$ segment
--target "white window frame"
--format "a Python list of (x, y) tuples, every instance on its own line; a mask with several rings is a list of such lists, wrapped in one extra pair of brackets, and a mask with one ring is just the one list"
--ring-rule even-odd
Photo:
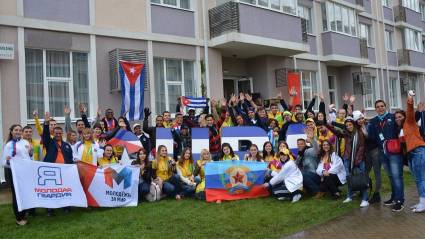
[[(370, 84), (372, 87), (371, 92), (373, 93), (369, 94), (364, 94), (363, 96), (363, 100), (364, 108), (367, 110), (374, 110), (374, 104), (378, 97), (379, 93), (379, 88), (377, 85), (377, 79), (375, 76), (371, 76), (371, 77), (364, 80), (369, 81), (374, 81)], [(371, 105), (367, 105), (368, 100), (368, 96), (370, 96), (372, 97), (370, 101)]]
[[(74, 109), (75, 102), (74, 97), (74, 88), (73, 65), (73, 53), (83, 53), (87, 54), (87, 61), (88, 77), (87, 81), (89, 90), (88, 99), (88, 103), (90, 103), (92, 97), (90, 93), (90, 54), (86, 52), (71, 51), (61, 50), (53, 50), (47, 49), (31, 48), (29, 47), (25, 49), (33, 49), (42, 51), (43, 77), (43, 96), (44, 112), (50, 112), (49, 95), (49, 83), (54, 82), (63, 82), (68, 83), (69, 105), (66, 105), (71, 109), (71, 113), (70, 117), (75, 120), (76, 114), (75, 116), (76, 109)], [(70, 73), (69, 77), (47, 77), (47, 51), (55, 52), (65, 52), (69, 53), (69, 67)], [(65, 115), (62, 117), (54, 116), (55, 120), (61, 122), (65, 120)], [(34, 119), (29, 117), (28, 122), (33, 123)], [(25, 104), (28, 105), (28, 100), (25, 96)], [(34, 108), (30, 110), (35, 110)], [(26, 78), (25, 83), (26, 85)]]
[(422, 22), (423, 21), (425, 21), (425, 5), (424, 3), (420, 3), (419, 8), (421, 15)]
[[(338, 3), (328, 1), (323, 4), (326, 4), (326, 7), (321, 9), (326, 11), (325, 16), (326, 14), (326, 22), (327, 26), (323, 25), (324, 31), (338, 32), (338, 33), (354, 37), (358, 36), (357, 28), (358, 30), (358, 17), (355, 9), (342, 5)], [(345, 31), (344, 26), (348, 26), (348, 33)], [(335, 22), (334, 27), (332, 27), (332, 22)], [(340, 25), (337, 23), (340, 22)], [(337, 27), (340, 26), (340, 29)]]
[(391, 31), (385, 29), (384, 39), (385, 41), (385, 47), (387, 51), (391, 51), (393, 52), (395, 51), (394, 44), (394, 33), (395, 32)]
[[(401, 90), (400, 83), (400, 79), (397, 77), (389, 77), (388, 88), (389, 86), (389, 105), (391, 109), (400, 109), (401, 107), (401, 93), (400, 95)], [(395, 89), (392, 88), (392, 81), (395, 81)], [(393, 96), (397, 97), (396, 98), (396, 102), (393, 101)]]
[[(316, 94), (318, 90), (318, 86), (319, 82), (318, 81), (317, 72), (313, 71), (305, 71), (301, 70), (300, 72), (299, 70), (300, 76), (301, 96), (301, 104), (303, 109), (306, 110), (306, 109), (304, 105), (304, 101), (310, 102), (313, 99), (304, 99), (304, 90), (308, 90), (311, 96), (315, 98), (314, 94)], [(309, 74), (309, 78), (310, 86), (306, 87), (303, 84), (303, 78), (304, 74)], [(313, 110), (318, 110), (318, 106), (320, 102), (316, 101), (316, 103), (313, 107)], [(315, 81), (315, 83), (316, 89), (313, 89), (313, 81)], [(314, 78), (316, 79), (313, 79), (312, 74), (313, 73), (314, 73)]]
[[(302, 18), (306, 19), (307, 22), (307, 33), (310, 34), (314, 34), (314, 20), (312, 8), (306, 6), (300, 5), (298, 5), (297, 8), (297, 14)], [(307, 14), (307, 19), (305, 16), (305, 14)]]
[[(236, 0), (234, 1), (254, 6), (261, 8), (269, 9), (270, 10), (280, 12), (291, 15), (297, 16), (297, 9), (298, 3), (297, 5), (297, 0), (280, 0), (279, 3), (279, 9), (273, 8), (272, 5), (271, 0), (261, 0), (262, 1), (267, 1), (267, 6), (260, 4), (260, 0)], [(286, 1), (290, 1), (290, 5), (286, 5), (289, 6), (291, 9), (291, 11), (285, 11), (286, 4), (284, 7), (283, 3)]]
[(366, 39), (368, 48), (369, 47), (373, 47), (373, 40), (372, 35), (373, 37), (372, 30), (372, 26), (367, 24), (361, 23), (359, 23), (359, 34), (360, 38), (362, 38)]
[(420, 52), (423, 52), (422, 41), (422, 36), (421, 32), (409, 28), (405, 28), (404, 31), (405, 48), (409, 50)]
[(337, 80), (335, 75), (328, 75), (328, 81), (329, 83), (330, 78), (331, 78), (333, 82), (334, 88), (330, 88), (330, 84), (328, 83), (328, 87), (329, 97), (330, 104), (332, 104), (330, 97), (330, 93), (333, 93), (335, 97), (335, 102), (333, 103), (338, 110), (339, 107), (338, 100), (337, 96), (338, 98), (337, 84)]
[(181, 5), (181, 0), (175, 0), (177, 4), (178, 5), (175, 5), (164, 3), (164, 0), (156, 0), (159, 2), (154, 2), (154, 0), (150, 0), (151, 2), (151, 4), (165, 6), (169, 7), (174, 8), (185, 10), (193, 10), (193, 4), (192, 0), (189, 0), (189, 8), (182, 8)]
[(402, 6), (403, 6), (417, 12), (420, 12), (419, 5), (419, 0), (402, 0)]
[(389, 7), (387, 8), (392, 8), (392, 1), (390, 0), (382, 0), (382, 6)]
[[(420, 86), (419, 88), (420, 79), (417, 77), (410, 77), (410, 76), (408, 77), (410, 89), (408, 90), (414, 90), (416, 94), (415, 95), (413, 98), (414, 98), (414, 104), (417, 105), (419, 103), (420, 99)], [(413, 81), (414, 83), (411, 82)], [(412, 86), (414, 87), (411, 87)]]
[[(170, 109), (169, 89), (168, 89), (170, 85), (176, 86), (180, 86), (181, 88), (182, 96), (186, 96), (185, 87), (185, 81), (184, 62), (187, 61), (192, 62), (193, 66), (193, 82), (195, 91), (195, 95), (193, 96), (198, 96), (199, 94), (197, 87), (197, 81), (195, 76), (196, 72), (195, 74), (196, 68), (195, 61), (191, 60), (181, 59), (168, 58), (160, 57), (155, 57), (153, 58), (160, 59), (163, 61), (163, 66), (164, 78), (165, 82), (164, 83), (165, 105), (165, 110), (170, 112), (174, 112), (175, 109)], [(180, 66), (181, 70), (181, 81), (167, 81), (167, 65), (166, 61), (169, 60), (175, 60), (179, 61)], [(172, 113), (172, 117), (174, 117), (174, 113)], [(153, 91), (156, 91), (155, 87)], [(155, 103), (155, 108), (156, 106), (156, 101)], [(155, 109), (158, 110), (160, 109)]]

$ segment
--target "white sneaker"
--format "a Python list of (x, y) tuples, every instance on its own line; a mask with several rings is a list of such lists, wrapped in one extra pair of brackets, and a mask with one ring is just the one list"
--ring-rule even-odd
[(343, 202), (344, 203), (348, 203), (352, 202), (352, 199), (347, 197)]
[(360, 206), (361, 208), (368, 207), (369, 206), (369, 202), (365, 200), (362, 200)]
[(413, 210), (417, 208), (419, 204), (420, 203), (416, 204), (410, 207), (411, 210)]
[(280, 198), (276, 198), (281, 201), (290, 200), (290, 198), (286, 197), (278, 197)]
[(419, 213), (425, 212), (425, 205), (423, 204), (417, 204), (416, 206), (412, 211), (412, 212)]
[(301, 194), (298, 194), (294, 195), (292, 199), (292, 203), (298, 202), (301, 198), (303, 196)]

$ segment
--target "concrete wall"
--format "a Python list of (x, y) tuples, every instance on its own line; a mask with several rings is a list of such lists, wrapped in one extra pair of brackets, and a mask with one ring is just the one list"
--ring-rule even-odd
[(406, 21), (407, 23), (417, 27), (420, 28), (424, 27), (423, 26), (423, 23), (421, 17), (421, 13), (414, 11), (408, 8), (405, 8), (406, 14)]
[(393, 10), (391, 8), (385, 7), (383, 5), (384, 19), (390, 21), (394, 21)]
[(397, 56), (396, 52), (392, 52), (388, 51), (387, 52), (388, 65), (393, 66), (398, 66), (397, 57)]
[(424, 68), (425, 68), (425, 53), (413, 51), (409, 51), (410, 59), (410, 65), (415, 67)]
[(309, 53), (312, 54), (317, 54), (317, 45), (316, 36), (308, 35), (308, 44), (310, 48), (310, 49)]
[(95, 1), (95, 25), (100, 27), (111, 28), (122, 30), (142, 32), (147, 32), (146, 6), (148, 0), (127, 0), (123, 1), (119, 0), (92, 0)]
[(73, 1), (65, 0), (23, 0), (24, 8), (24, 16), (28, 18), (32, 18), (44, 20), (56, 21), (69, 23), (82, 24), (88, 25), (90, 23), (89, 8), (89, 0), (71, 0)]
[(326, 32), (322, 34), (323, 55), (340, 55), (352, 57), (360, 58), (360, 45), (359, 38), (347, 36), (347, 35), (337, 33), (333, 32)]
[(368, 48), (368, 55), (369, 63), (374, 64), (376, 63), (376, 61), (375, 48), (369, 47)]
[[(209, 60), (209, 64), (210, 68), (209, 72), (210, 88), (211, 96), (213, 96), (218, 99), (222, 98), (224, 94), (223, 93), (223, 68), (222, 57), (221, 52), (215, 49), (213, 49), (209, 48), (208, 52)], [(202, 49), (201, 47), (201, 51), (203, 51)]]
[(186, 10), (173, 8), (151, 4), (152, 32), (157, 33), (167, 34), (179, 36), (190, 37), (195, 37), (195, 23), (194, 12)]
[(1, 90), (0, 94), (2, 106), (2, 119), (0, 119), (0, 125), (3, 129), (3, 138), (5, 141), (8, 134), (9, 127), (13, 124), (20, 123), (20, 111), (19, 104), (20, 100), (18, 72), (19, 72), (18, 59), (18, 48), (17, 29), (10, 27), (0, 26), (0, 42), (4, 42), (14, 44), (15, 50), (14, 60), (0, 60), (0, 70)]
[(245, 34), (263, 37), (270, 38), (278, 40), (302, 43), (301, 23), (301, 19), (294, 16), (265, 9), (251, 6), (244, 4), (239, 4), (239, 11), (240, 33), (245, 33)]
[(17, 5), (16, 0), (2, 0), (1, 3), (0, 11), (0, 15), (10, 15), (14, 16), (17, 15)]
[(90, 40), (88, 35), (78, 34), (59, 32), (40, 30), (32, 29), (25, 29), (25, 47), (31, 48), (50, 49), (54, 49), (70, 51), (79, 51), (90, 52)]
[[(99, 107), (104, 110), (108, 107), (113, 109), (115, 111), (115, 115), (118, 116), (121, 111), (121, 96), (119, 92), (110, 92), (110, 85), (109, 62), (109, 57), (108, 52), (116, 48), (129, 49), (143, 50), (147, 51), (147, 42), (145, 41), (124, 39), (117, 38), (96, 37), (96, 53), (97, 63), (98, 97)], [(145, 91), (144, 101), (146, 106), (151, 106), (150, 97), (150, 92), (154, 90), (154, 86), (150, 86), (149, 91)], [(149, 81), (149, 78), (147, 74), (145, 80)]]

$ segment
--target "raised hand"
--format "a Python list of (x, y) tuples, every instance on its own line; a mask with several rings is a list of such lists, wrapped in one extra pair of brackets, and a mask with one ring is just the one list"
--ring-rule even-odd
[(311, 140), (314, 138), (314, 130), (310, 128), (305, 128), (305, 133), (308, 139)]
[(291, 88), (289, 93), (291, 94), (289, 95), (293, 97), (297, 95), (297, 91), (296, 91), (295, 87), (291, 87)]
[(144, 114), (146, 118), (150, 116), (151, 114), (151, 112), (149, 108), (147, 107), (145, 107), (144, 110)]
[(239, 99), (240, 101), (244, 101), (245, 100), (245, 96), (244, 93), (241, 92), (239, 95)]
[(213, 98), (211, 98), (211, 107), (213, 107), (213, 108), (217, 106), (217, 101)]
[(85, 114), (87, 111), (87, 107), (83, 104), (81, 103), (79, 106), (80, 113), (81, 113)]
[(33, 116), (33, 118), (38, 118), (38, 109), (34, 109), (36, 110), (33, 110), (32, 114)]
[(351, 95), (349, 99), (350, 104), (353, 104), (354, 103), (356, 99), (355, 95)]
[(221, 101), (221, 106), (227, 106), (227, 101), (224, 97)]
[(282, 94), (280, 91), (276, 96), (277, 99), (282, 99)]
[(324, 101), (324, 96), (322, 92), (321, 91), (318, 95), (320, 99), (320, 101), (324, 102), (322, 101)]
[(64, 114), (66, 115), (70, 115), (71, 111), (71, 108), (67, 106), (65, 106), (64, 109)]
[(99, 119), (102, 115), (102, 111), (100, 107), (98, 107), (97, 112), (97, 116)]
[(417, 107), (417, 111), (420, 112), (421, 112), (425, 111), (425, 103), (424, 102), (420, 102)]
[(346, 102), (348, 102), (349, 98), (348, 94), (346, 92), (343, 97), (343, 101)]
[(49, 112), (45, 112), (45, 122), (49, 122), (50, 120), (50, 113)]
[(251, 95), (247, 93), (246, 95), (245, 93), (245, 97), (250, 103), (252, 100), (252, 96)]

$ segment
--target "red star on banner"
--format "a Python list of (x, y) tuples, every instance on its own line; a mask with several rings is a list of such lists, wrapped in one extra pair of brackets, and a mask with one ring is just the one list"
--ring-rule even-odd
[(238, 183), (243, 183), (244, 176), (243, 174), (239, 174), (239, 173), (238, 171), (234, 177), (233, 175), (234, 181), (235, 179), (235, 184)]

